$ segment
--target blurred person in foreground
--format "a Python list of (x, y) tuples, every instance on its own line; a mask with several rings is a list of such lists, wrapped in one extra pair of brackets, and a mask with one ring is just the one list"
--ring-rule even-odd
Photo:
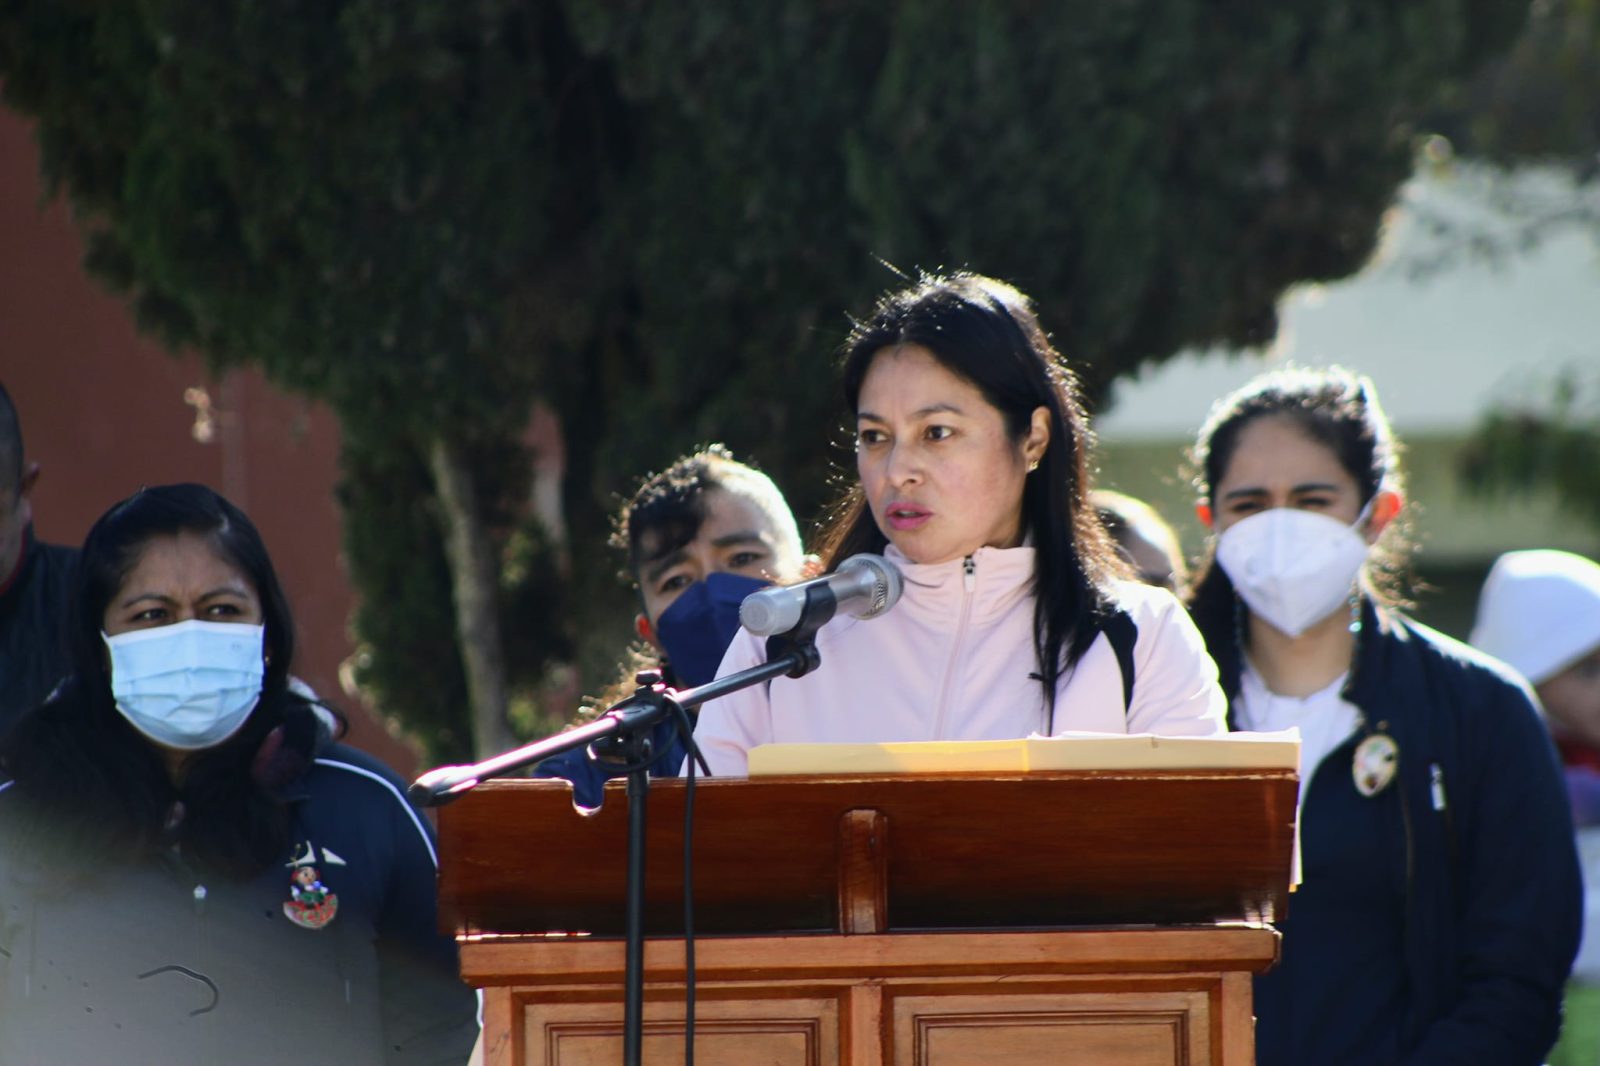
[(1556, 761), (1529, 690), (1504, 666), (1400, 614), (1392, 579), (1401, 564), (1403, 489), (1398, 447), (1370, 381), (1338, 369), (1292, 369), (1262, 375), (1216, 403), (1195, 445), (1201, 520), (1215, 536), (1196, 579), (1190, 607), (1220, 669), (1234, 727), (1261, 732), (1297, 727), (1302, 737), (1300, 820), (1303, 881), (1277, 925), (1283, 937), (1279, 964), (1255, 980), (1257, 1062), (1262, 1066), (1467, 1063), (1536, 1066), (1558, 1037), (1563, 989), (1578, 940), (1581, 890), (1569, 816)]
[(1565, 1023), (1562, 1036), (1550, 1059), (1552, 1066), (1600, 1063), (1600, 564), (1571, 552), (1527, 549), (1505, 553), (1493, 565), (1483, 587), (1470, 643), (1515, 668), (1533, 685), (1546, 714), (1546, 721), (1562, 760), (1585, 879), (1585, 931), (1567, 993)]
[[(685, 689), (711, 681), (739, 625), (739, 608), (745, 597), (772, 583), (788, 584), (800, 578), (807, 565), (796, 520), (783, 494), (766, 474), (736, 459), (724, 446), (715, 443), (678, 459), (661, 472), (648, 476), (621, 508), (610, 544), (626, 554), (624, 576), (640, 597), (634, 630), (645, 645), (630, 652), (617, 680), (579, 720), (589, 720), (635, 691), (635, 674), (658, 669), (669, 686)], [(567, 778), (573, 784), (575, 802), (589, 809), (600, 805), (604, 781), (622, 771), (620, 765), (595, 761), (581, 748), (543, 761), (535, 776)], [(686, 754), (675, 723), (667, 719), (652, 731), (652, 775), (675, 776)]]
[(221, 1062), (244, 1066), (294, 1059), (362, 1066), (464, 1062), (476, 1034), (476, 997), (457, 979), (455, 944), (436, 929), (435, 854), (431, 829), (403, 797), (403, 785), (381, 763), (332, 741), (324, 714), (289, 685), (295, 635), (283, 592), (259, 534), (246, 515), (202, 485), (174, 485), (142, 490), (102, 515), (87, 536), (71, 600), (68, 629), (70, 677), (50, 699), (20, 720), (0, 748), (0, 1060), (44, 1066), (104, 1062)]
[(0, 384), (0, 738), (23, 712), (42, 701), (63, 677), (68, 667), (60, 631), (77, 555), (76, 549), (40, 543), (34, 535), (31, 495), (40, 477), (40, 463), (27, 458), (18, 413), (8, 391)]
[(1176, 532), (1169, 523), (1146, 502), (1116, 491), (1097, 489), (1090, 494), (1090, 501), (1117, 547), (1119, 553), (1142, 582), (1181, 595), (1186, 593), (1188, 577), (1187, 568)]
[[(1091, 438), (1072, 375), (1045, 335), (1027, 297), (1003, 281), (962, 273), (934, 276), (884, 296), (846, 341), (843, 366), (844, 404), (855, 429), (856, 480), (822, 536), (825, 570), (858, 553), (880, 553), (903, 574), (903, 598), (880, 618), (866, 620), (837, 615), (816, 633), (822, 667), (798, 679), (782, 678), (711, 701), (702, 710), (696, 738), (716, 774), (744, 776), (749, 749), (766, 743), (1010, 739), (1076, 730), (1202, 736), (1223, 733), (1224, 703), (1198, 633), (1170, 593), (1133, 582), (1088, 500)], [(741, 629), (719, 671), (724, 675), (766, 660), (765, 641)]]

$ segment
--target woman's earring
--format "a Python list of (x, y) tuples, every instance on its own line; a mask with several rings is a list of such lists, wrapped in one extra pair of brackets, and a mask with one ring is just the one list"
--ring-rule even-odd
[(1039, 460), (1035, 459), (1030, 462), (1027, 467), (1027, 472), (1030, 473), (1037, 471), (1039, 464)]
[(1348, 630), (1351, 634), (1358, 635), (1362, 629), (1362, 608), (1360, 595), (1356, 590), (1352, 590), (1349, 600), (1350, 618)]

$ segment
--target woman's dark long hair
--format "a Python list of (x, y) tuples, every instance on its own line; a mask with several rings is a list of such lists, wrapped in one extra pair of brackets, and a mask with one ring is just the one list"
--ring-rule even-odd
[[(14, 781), (23, 798), (83, 854), (135, 858), (177, 845), (189, 859), (231, 875), (244, 876), (275, 860), (288, 844), (288, 811), (273, 791), (307, 766), (323, 728), (310, 702), (289, 689), (295, 635), (286, 599), (258, 530), (240, 510), (204, 485), (182, 484), (145, 489), (114, 506), (96, 522), (85, 540), (68, 611), (66, 640), (73, 673), (54, 697), (19, 721), (0, 747), (0, 772)], [(105, 611), (152, 540), (182, 534), (201, 536), (252, 582), (263, 611), (265, 664), (262, 697), (240, 731), (219, 746), (194, 753), (180, 784), (173, 784), (159, 750), (128, 723), (115, 706), (102, 630)]]
[[(1201, 430), (1190, 456), (1196, 490), (1215, 513), (1215, 492), (1235, 454), (1243, 430), (1254, 421), (1267, 416), (1288, 418), (1306, 437), (1326, 447), (1356, 482), (1363, 508), (1381, 491), (1402, 491), (1399, 447), (1369, 379), (1337, 367), (1323, 369), (1291, 368), (1264, 373), (1216, 403)], [(1223, 688), (1231, 698), (1236, 690), (1242, 665), (1237, 621), (1246, 608), (1238, 601), (1231, 581), (1215, 560), (1215, 542), (1198, 565), (1189, 600), (1190, 611), (1220, 669)], [(1363, 585), (1376, 602), (1400, 606), (1405, 564), (1410, 548), (1404, 516), (1392, 521), (1365, 564)]]
[[(1049, 412), (1049, 442), (1037, 470), (1026, 477), (1022, 505), (1022, 528), (1036, 549), (1034, 643), (1047, 706), (1053, 709), (1058, 681), (1095, 640), (1112, 608), (1108, 582), (1126, 571), (1088, 499), (1092, 438), (1074, 377), (1046, 337), (1027, 297), (1006, 283), (967, 272), (945, 276), (925, 275), (911, 287), (885, 295), (867, 320), (857, 323), (845, 345), (842, 370), (844, 397), (852, 418), (858, 413), (860, 389), (874, 358), (883, 351), (907, 344), (923, 347), (945, 368), (973, 384), (1002, 415), (1012, 440), (1019, 444), (1028, 435), (1034, 410), (1043, 407)], [(873, 517), (858, 482), (835, 505), (819, 539), (818, 552), (830, 572), (843, 559), (860, 552), (881, 552), (888, 542)]]

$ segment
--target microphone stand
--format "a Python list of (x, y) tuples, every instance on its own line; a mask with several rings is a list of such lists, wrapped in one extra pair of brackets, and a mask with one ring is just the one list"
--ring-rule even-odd
[(593, 756), (622, 761), (627, 767), (628, 855), (626, 892), (624, 1066), (641, 1066), (644, 969), (643, 911), (651, 730), (668, 716), (675, 720), (690, 757), (711, 777), (710, 771), (693, 737), (686, 709), (781, 676), (799, 678), (821, 666), (814, 636), (836, 611), (836, 596), (824, 584), (809, 587), (800, 620), (790, 632), (767, 638), (767, 662), (679, 692), (664, 685), (658, 672), (637, 674), (638, 690), (592, 722), (470, 765), (440, 767), (418, 777), (408, 789), (408, 796), (421, 806), (439, 806), (455, 800), (483, 782), (587, 744)]

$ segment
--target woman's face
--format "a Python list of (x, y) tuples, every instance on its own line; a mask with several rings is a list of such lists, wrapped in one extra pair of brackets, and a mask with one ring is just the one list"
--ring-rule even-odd
[(876, 523), (889, 541), (914, 563), (938, 563), (967, 556), (982, 546), (1009, 547), (1020, 544), (1023, 493), (1029, 465), (1043, 456), (1050, 436), (1047, 408), (1036, 408), (1028, 435), (1018, 442), (1007, 432), (1004, 417), (971, 382), (947, 369), (924, 347), (908, 344), (881, 350), (872, 357), (858, 397), (856, 450), (860, 483)]
[(151, 538), (105, 609), (102, 626), (109, 636), (197, 619), (212, 622), (262, 624), (263, 613), (258, 593), (247, 575), (218, 551), (209, 539), (189, 532)]
[(1592, 747), (1600, 748), (1600, 647), (1537, 687), (1537, 692), (1552, 724), (1557, 730)]
[(1360, 486), (1331, 449), (1310, 437), (1291, 418), (1273, 415), (1255, 418), (1239, 432), (1234, 452), (1213, 490), (1213, 516), (1209, 523), (1218, 534), (1244, 518), (1274, 508), (1294, 508), (1322, 513), (1347, 525), (1354, 523), (1362, 510)]

